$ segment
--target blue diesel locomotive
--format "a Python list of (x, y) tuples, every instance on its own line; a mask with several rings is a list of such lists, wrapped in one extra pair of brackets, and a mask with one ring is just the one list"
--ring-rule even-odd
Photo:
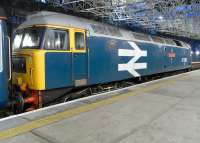
[(73, 88), (107, 83), (151, 75), (159, 73), (188, 69), (191, 67), (191, 47), (187, 44), (181, 41), (143, 34), (134, 32), (85, 19), (67, 15), (51, 12), (39, 12), (28, 17), (26, 21), (17, 29), (14, 40), (13, 46), (14, 50), (13, 57), (13, 78), (12, 83), (17, 94), (17, 96), (24, 98), (24, 103), (31, 105), (31, 109), (37, 107), (52, 98), (65, 94), (68, 90)]

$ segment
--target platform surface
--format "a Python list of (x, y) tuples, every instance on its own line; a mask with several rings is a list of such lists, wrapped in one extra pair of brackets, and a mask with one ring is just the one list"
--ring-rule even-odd
[(192, 72), (148, 83), (118, 91), (87, 98), (56, 106), (14, 117), (10, 117), (1, 121), (0, 122), (0, 143), (200, 143), (200, 70)]

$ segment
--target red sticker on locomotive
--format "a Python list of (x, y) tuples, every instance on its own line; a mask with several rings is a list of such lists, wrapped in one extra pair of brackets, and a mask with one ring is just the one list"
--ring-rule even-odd
[(176, 56), (176, 54), (172, 52), (173, 53), (168, 53), (168, 57), (171, 58), (175, 58)]

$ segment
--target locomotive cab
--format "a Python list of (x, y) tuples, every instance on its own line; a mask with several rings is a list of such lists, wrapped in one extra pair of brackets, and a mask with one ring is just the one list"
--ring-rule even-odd
[[(72, 87), (77, 85), (78, 86), (86, 85), (87, 81), (87, 59), (85, 31), (84, 29), (70, 28), (61, 26), (49, 25), (32, 25), (34, 26), (20, 28), (16, 31), (14, 40), (13, 45), (14, 52), (13, 53), (13, 78), (12, 83), (15, 88), (15, 92), (17, 93), (25, 99), (25, 103), (30, 103), (35, 106), (30, 108), (37, 108), (43, 104), (52, 100), (64, 94)], [(82, 66), (81, 71), (76, 67), (79, 67)], [(72, 70), (72, 63), (74, 68)]]

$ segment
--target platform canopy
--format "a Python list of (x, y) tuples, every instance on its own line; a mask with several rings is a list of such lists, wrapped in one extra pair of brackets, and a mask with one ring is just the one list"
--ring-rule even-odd
[[(33, 6), (31, 10), (48, 10), (47, 7), (50, 7), (50, 11), (56, 11), (60, 8), (62, 12), (69, 14), (75, 14), (75, 15), (87, 17), (91, 19), (95, 19), (100, 21), (109, 23), (114, 25), (126, 27), (135, 30), (140, 29), (154, 33), (160, 33), (173, 35), (195, 39), (200, 39), (200, 0), (28, 0), (2, 0), (13, 6), (19, 4), (20, 6), (23, 5), (23, 10), (24, 8), (31, 9), (29, 8), (32, 4)], [(27, 6), (24, 5), (27, 4)], [(37, 4), (43, 4), (41, 5)]]
[(156, 32), (158, 31), (164, 33), (193, 38), (200, 39), (200, 0), (40, 0), (44, 3), (50, 3), (56, 6), (63, 7), (67, 13), (67, 11), (72, 11), (76, 13), (83, 13), (86, 15), (91, 16), (102, 19), (102, 20), (115, 25), (122, 26), (126, 26), (130, 28), (137, 28), (137, 27), (148, 30)]

